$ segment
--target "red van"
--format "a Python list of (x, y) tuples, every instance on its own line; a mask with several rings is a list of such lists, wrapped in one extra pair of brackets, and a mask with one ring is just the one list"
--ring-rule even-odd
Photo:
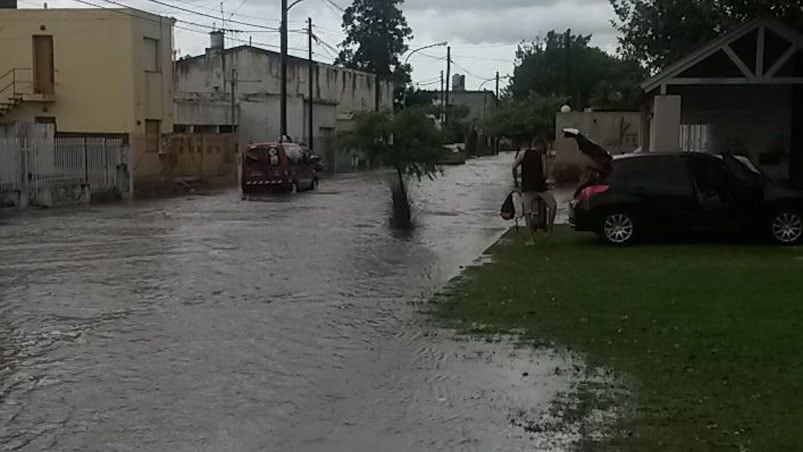
[(261, 143), (249, 145), (243, 158), (242, 177), (242, 189), (244, 194), (271, 191), (299, 191), (316, 189), (318, 182), (317, 172), (310, 151), (303, 146), (293, 143)]

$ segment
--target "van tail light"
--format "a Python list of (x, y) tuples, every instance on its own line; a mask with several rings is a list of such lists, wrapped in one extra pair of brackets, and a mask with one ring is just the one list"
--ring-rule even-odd
[(593, 185), (585, 188), (580, 191), (576, 196), (576, 200), (581, 202), (588, 200), (594, 196), (602, 194), (608, 192), (611, 186), (605, 185)]

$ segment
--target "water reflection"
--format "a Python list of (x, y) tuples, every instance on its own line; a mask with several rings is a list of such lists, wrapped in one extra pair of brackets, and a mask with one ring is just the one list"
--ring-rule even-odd
[[(509, 178), (509, 157), (471, 161), (468, 165), (449, 169), (444, 177), (412, 186), (421, 227), (411, 235), (398, 235), (387, 228), (388, 191), (381, 173), (347, 176), (322, 182), (321, 192), (245, 203), (234, 193), (31, 215), (9, 219), (1, 230), (0, 259), (0, 447), (6, 450), (375, 450), (448, 449), (463, 450), (514, 450), (534, 446), (532, 435), (511, 421), (511, 409), (542, 407), (572, 383), (565, 377), (547, 375), (546, 369), (569, 365), (565, 357), (515, 349), (509, 345), (458, 341), (426, 323), (415, 307), (500, 236), (506, 225), (496, 218)], [(571, 442), (549, 433), (551, 447)], [(522, 379), (523, 372), (543, 377)]]

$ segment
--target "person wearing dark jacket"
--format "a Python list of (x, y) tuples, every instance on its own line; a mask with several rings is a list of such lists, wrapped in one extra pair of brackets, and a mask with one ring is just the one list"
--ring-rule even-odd
[(548, 215), (547, 229), (551, 235), (557, 213), (557, 201), (547, 185), (545, 176), (547, 141), (539, 137), (532, 140), (531, 147), (518, 154), (513, 167), (514, 184), (519, 189), (518, 176), (518, 170), (521, 166), (521, 183), (520, 187), (527, 226), (534, 239), (534, 230), (530, 222), (530, 216), (533, 212), (534, 201), (539, 198), (546, 204)]

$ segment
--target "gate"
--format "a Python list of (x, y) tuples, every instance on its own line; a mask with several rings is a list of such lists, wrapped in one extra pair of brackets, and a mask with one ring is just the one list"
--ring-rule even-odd
[(13, 203), (21, 206), (34, 205), (41, 205), (45, 206), (88, 202), (93, 195), (116, 191), (122, 194), (128, 191), (128, 169), (126, 163), (126, 147), (122, 139), (94, 138), (79, 137), (36, 140), (4, 139), (0, 141), (0, 194), (5, 193), (4, 199), (9, 199), (8, 192), (15, 193), (19, 200)]

